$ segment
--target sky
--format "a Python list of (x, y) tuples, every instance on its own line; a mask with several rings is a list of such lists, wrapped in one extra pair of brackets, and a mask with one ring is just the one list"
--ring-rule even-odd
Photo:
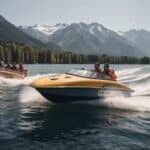
[(143, 29), (150, 30), (150, 21), (149, 17), (150, 13), (150, 0), (0, 0), (0, 14), (15, 25), (32, 25), (36, 24), (45, 25), (54, 25), (57, 23), (68, 23), (66, 24), (84, 22), (86, 23), (97, 22), (101, 24), (110, 29), (117, 31), (125, 31), (131, 29)]

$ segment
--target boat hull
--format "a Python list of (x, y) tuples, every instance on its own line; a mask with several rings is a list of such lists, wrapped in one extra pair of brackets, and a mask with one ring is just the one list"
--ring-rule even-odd
[(122, 95), (129, 96), (131, 91), (132, 90), (125, 85), (119, 82), (115, 81), (98, 79), (96, 78), (92, 78), (79, 76), (67, 74), (57, 74), (55, 75), (50, 75), (34, 80), (31, 84), (31, 86), (39, 91), (39, 93), (49, 100), (56, 103), (59, 102), (67, 102), (82, 101), (86, 101), (93, 100), (109, 96), (110, 97), (115, 96), (120, 94)]
[(82, 101), (90, 101), (103, 98), (107, 96), (111, 97), (115, 96), (119, 94), (126, 96), (130, 96), (131, 92), (132, 91), (127, 90), (117, 89), (109, 89), (93, 87), (92, 88), (86, 87), (41, 87), (37, 88), (36, 86), (36, 90), (38, 90), (41, 94), (42, 95), (49, 100), (55, 103), (73, 102)]

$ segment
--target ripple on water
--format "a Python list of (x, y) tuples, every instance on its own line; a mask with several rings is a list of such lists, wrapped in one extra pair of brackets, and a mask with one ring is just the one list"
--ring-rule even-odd
[[(128, 83), (136, 91), (131, 98), (127, 98), (117, 97), (113, 99), (111, 98), (107, 98), (102, 101), (96, 101), (96, 103), (90, 104), (69, 104), (53, 105), (48, 102), (33, 89), (27, 86), (33, 79), (37, 78), (37, 75), (26, 78), (25, 80), (19, 81), (6, 80), (0, 81), (0, 149), (5, 150), (9, 149), (13, 150), (20, 149), (24, 150), (33, 149), (55, 149), (62, 150), (71, 149), (69, 150), (78, 149), (104, 149), (108, 150), (113, 149), (129, 149), (127, 150), (133, 149), (140, 150), (149, 149), (150, 145), (149, 138), (150, 140), (150, 116), (149, 109), (150, 111), (149, 92), (149, 80), (150, 78), (148, 69), (150, 69), (149, 66), (132, 66), (134, 67), (126, 66), (114, 66), (117, 68), (120, 79)], [(37, 72), (45, 72), (51, 70), (59, 70), (59, 66), (62, 71), (62, 66), (57, 65), (53, 66), (46, 65), (45, 67), (28, 65), (34, 75), (39, 73)], [(65, 64), (63, 72), (65, 72), (68, 68)], [(73, 66), (69, 66), (70, 69)], [(145, 74), (143, 72), (145, 68)]]

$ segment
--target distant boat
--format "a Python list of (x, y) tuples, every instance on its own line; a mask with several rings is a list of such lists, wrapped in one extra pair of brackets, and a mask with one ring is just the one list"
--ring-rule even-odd
[(16, 71), (11, 70), (2, 68), (1, 70), (0, 68), (0, 77), (9, 78), (13, 79), (13, 78), (17, 79), (21, 79), (25, 78), (26, 74), (27, 76), (26, 72), (22, 72)]

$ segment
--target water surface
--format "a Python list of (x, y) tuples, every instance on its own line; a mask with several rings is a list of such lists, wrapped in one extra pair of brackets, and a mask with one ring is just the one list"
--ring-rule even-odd
[(9, 79), (0, 78), (0, 150), (15, 150), (19, 149), (23, 150), (36, 149), (46, 149), (63, 150), (70, 149), (68, 150), (85, 149), (104, 149), (108, 150), (113, 149), (129, 149), (141, 150), (150, 149), (150, 75), (150, 66), (146, 65), (114, 65), (113, 67), (117, 72), (119, 80), (120, 80), (135, 90), (131, 98), (125, 98), (121, 96), (116, 96), (115, 98), (107, 97), (103, 100), (97, 100), (91, 103), (65, 104), (61, 104), (53, 105), (44, 98), (35, 90), (29, 86), (30, 82), (37, 78), (46, 74), (60, 72), (65, 72), (73, 68), (79, 68), (83, 67), (88, 69), (92, 69), (93, 65), (25, 65), (30, 71), (28, 77), (23, 80)]

